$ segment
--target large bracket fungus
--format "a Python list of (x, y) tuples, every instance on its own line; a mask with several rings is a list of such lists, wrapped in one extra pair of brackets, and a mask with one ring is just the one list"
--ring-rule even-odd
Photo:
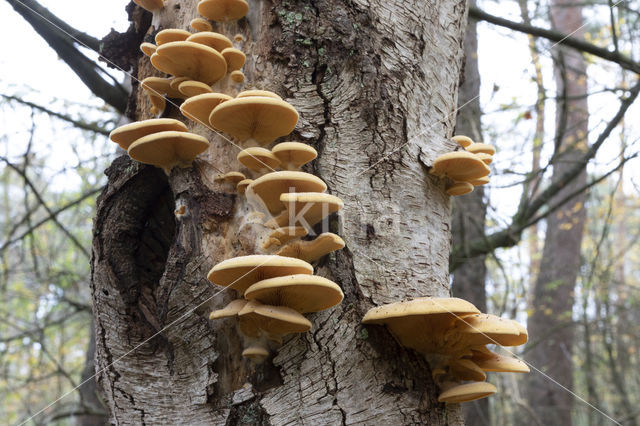
[[(529, 372), (528, 366), (515, 358), (501, 356), (490, 351), (485, 345), (492, 344), (507, 346), (516, 346), (526, 343), (528, 336), (525, 328), (516, 322), (488, 314), (482, 314), (469, 302), (455, 298), (437, 298), (423, 297), (408, 301), (398, 302), (374, 308), (368, 311), (362, 321), (365, 324), (386, 325), (399, 344), (423, 354), (431, 366), (434, 378), (443, 390), (439, 398), (439, 402), (464, 402), (489, 396), (497, 391), (494, 386), (484, 382), (487, 371), (516, 372)], [(469, 380), (476, 383), (462, 383)]]

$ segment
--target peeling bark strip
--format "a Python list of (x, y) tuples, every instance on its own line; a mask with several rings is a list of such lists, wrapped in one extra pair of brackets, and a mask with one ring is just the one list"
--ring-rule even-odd
[[(441, 182), (427, 174), (432, 160), (456, 146), (446, 141), (453, 129), (465, 20), (465, 1), (365, 1), (337, 0), (269, 2), (251, 0), (249, 16), (239, 21), (217, 25), (214, 29), (230, 37), (241, 32), (247, 41), (241, 46), (247, 57), (245, 86), (229, 86), (227, 93), (255, 87), (276, 92), (297, 109), (301, 118), (291, 139), (311, 143), (320, 153), (313, 170), (346, 205), (334, 225), (348, 246), (316, 264), (316, 274), (332, 279), (344, 289), (345, 300), (340, 307), (308, 316), (313, 323), (312, 332), (289, 338), (264, 365), (253, 367), (241, 358), (241, 345), (233, 321), (207, 321), (208, 311), (231, 300), (233, 295), (212, 287), (205, 275), (216, 262), (245, 253), (236, 221), (243, 215), (228, 188), (212, 181), (215, 174), (237, 169), (237, 148), (204, 127), (189, 122), (190, 130), (209, 138), (212, 147), (189, 169), (175, 169), (167, 181), (160, 171), (121, 159), (110, 170), (110, 184), (100, 199), (94, 233), (93, 286), (97, 336), (97, 368), (114, 424), (193, 424), (462, 424), (458, 407), (438, 404), (428, 365), (419, 355), (401, 348), (384, 328), (360, 326), (362, 315), (373, 306), (415, 296), (448, 296), (449, 204)], [(186, 28), (196, 15), (197, 1), (170, 0), (154, 18), (149, 33), (165, 28)], [(157, 74), (144, 57), (140, 62), (138, 79)], [(148, 101), (138, 93), (138, 119), (147, 118)], [(140, 237), (153, 234), (160, 240), (141, 251)], [(153, 222), (173, 225), (158, 233), (145, 232)], [(176, 222), (172, 205), (186, 205), (186, 215)], [(158, 336), (115, 364), (109, 365), (161, 330)]]

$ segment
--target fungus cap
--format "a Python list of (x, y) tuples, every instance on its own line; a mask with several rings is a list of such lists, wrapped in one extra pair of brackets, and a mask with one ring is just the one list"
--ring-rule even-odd
[(131, 144), (142, 137), (155, 133), (165, 131), (178, 131), (185, 132), (188, 130), (185, 124), (177, 120), (168, 118), (160, 118), (158, 119), (152, 119), (135, 122), (124, 125), (117, 128), (112, 131), (109, 136), (112, 141), (116, 143), (126, 151)]
[(216, 32), (210, 31), (203, 31), (190, 35), (187, 41), (193, 42), (207, 46), (212, 48), (219, 52), (221, 52), (225, 49), (233, 46), (231, 40), (222, 34)]
[(187, 166), (191, 164), (198, 154), (206, 150), (209, 146), (208, 140), (202, 136), (187, 132), (173, 131), (163, 131), (142, 137), (130, 145), (128, 149), (128, 153), (131, 158), (142, 163), (149, 164), (162, 168), (168, 173), (173, 166)]
[(197, 7), (200, 14), (211, 20), (220, 22), (223, 21), (237, 20), (245, 16), (248, 12), (249, 8), (248, 3), (244, 0), (203, 0), (199, 2)]
[(364, 317), (361, 323), (386, 325), (394, 336), (402, 346), (414, 349), (423, 354), (434, 353), (453, 354), (466, 349), (467, 345), (458, 341), (447, 341), (446, 336), (452, 330), (457, 319), (469, 315), (479, 313), (478, 309), (472, 304), (462, 299), (454, 298), (440, 298), (422, 297), (411, 300), (393, 303), (370, 309)]
[(310, 330), (311, 326), (310, 321), (297, 311), (287, 307), (266, 305), (254, 300), (250, 300), (238, 314), (241, 324), (241, 331), (251, 337), (259, 337), (250, 333), (260, 330), (264, 331), (268, 335), (280, 336), (292, 333), (301, 333)]
[(141, 87), (151, 96), (157, 96), (162, 97), (164, 94), (171, 98), (185, 98), (179, 91), (177, 87), (174, 89), (171, 85), (173, 80), (168, 78), (158, 77), (148, 77), (141, 81)]
[(293, 258), (271, 255), (250, 255), (233, 258), (223, 261), (212, 268), (209, 272), (207, 278), (213, 283), (217, 285), (227, 287), (238, 291), (244, 293), (248, 287), (261, 280), (282, 276), (300, 274), (313, 274), (313, 268), (308, 262)]
[(474, 187), (473, 183), (465, 182), (455, 182), (446, 188), (446, 193), (451, 196), (459, 196), (467, 194), (473, 191)]
[[(324, 219), (329, 215), (336, 212), (341, 209), (344, 205), (341, 199), (333, 195), (320, 192), (303, 192), (287, 193), (289, 192), (280, 194), (280, 201), (285, 205), (285, 211), (267, 223), (267, 226), (276, 225), (280, 227), (285, 226), (292, 226), (300, 224), (307, 226), (313, 226)], [(297, 223), (290, 223), (292, 221)]]
[(212, 31), (212, 26), (208, 20), (198, 17), (191, 20), (190, 25), (195, 31), (199, 32)]
[(457, 359), (450, 362), (449, 365), (450, 371), (452, 375), (461, 380), (466, 381), (470, 380), (473, 381), (482, 381), (486, 380), (486, 375), (482, 368), (479, 367), (473, 360), (467, 359)]
[(459, 319), (456, 324), (456, 332), (463, 334), (469, 346), (477, 346), (494, 343), (504, 346), (515, 346), (520, 344), (520, 330), (515, 326), (513, 321), (509, 319), (505, 319), (491, 314), (474, 314)]
[(432, 173), (438, 175), (445, 175), (455, 181), (467, 181), (485, 176), (490, 173), (489, 167), (473, 153), (461, 151), (457, 151), (444, 154), (438, 157), (433, 164)]
[(317, 151), (312, 147), (306, 144), (298, 142), (284, 142), (276, 145), (272, 148), (272, 152), (280, 161), (283, 165), (283, 169), (288, 170), (299, 170), (304, 165), (313, 160), (317, 157)]
[(147, 56), (149, 57), (153, 55), (153, 53), (155, 53), (157, 47), (155, 44), (147, 42), (143, 42), (140, 46), (140, 50)]
[(247, 300), (256, 300), (266, 305), (285, 306), (293, 309), (301, 313), (315, 312), (327, 309), (340, 303), (344, 297), (342, 291), (338, 285), (323, 277), (305, 274), (299, 274), (268, 279), (255, 283), (245, 291), (244, 296)]
[(472, 143), (472, 144), (466, 147), (465, 149), (469, 152), (476, 154), (481, 153), (487, 154), (492, 156), (495, 154), (496, 150), (494, 146), (489, 144), (479, 143)]
[(152, 12), (156, 10), (158, 10), (164, 7), (164, 0), (133, 0), (135, 4), (148, 11)]
[(482, 152), (480, 152), (475, 154), (478, 158), (482, 160), (485, 164), (489, 165), (491, 164), (493, 160), (493, 156), (489, 154)]
[(240, 50), (236, 48), (230, 47), (224, 49), (221, 53), (225, 59), (227, 63), (227, 67), (229, 71), (233, 71), (238, 70), (243, 66), (246, 60), (246, 55)]
[(277, 138), (291, 133), (298, 121), (298, 112), (287, 102), (270, 97), (250, 96), (251, 97), (236, 98), (217, 106), (212, 112), (209, 118), (209, 122), (215, 129), (225, 132), (242, 141), (252, 139), (262, 146), (272, 142)]
[(209, 116), (214, 108), (221, 103), (233, 98), (223, 93), (208, 93), (206, 94), (196, 95), (185, 100), (180, 107), (180, 111), (188, 118), (207, 127), (210, 127), (209, 122)]
[(473, 140), (467, 136), (461, 135), (457, 135), (452, 137), (452, 140), (456, 142), (461, 146), (465, 148), (473, 143)]
[(210, 86), (204, 83), (198, 81), (188, 80), (187, 81), (181, 82), (178, 87), (181, 93), (188, 98), (203, 94), (209, 94), (213, 92)]
[(267, 149), (259, 147), (251, 147), (243, 150), (238, 153), (237, 158), (238, 161), (250, 170), (258, 172), (262, 172), (267, 170), (272, 171), (279, 166), (280, 162), (276, 156), (272, 152)]
[(237, 183), (236, 189), (239, 194), (244, 194), (246, 190), (246, 188), (254, 181), (251, 179), (244, 179)]
[(214, 49), (205, 45), (189, 41), (178, 41), (164, 44), (158, 47), (156, 51), (151, 57), (151, 61), (154, 67), (163, 72), (176, 76), (186, 76), (193, 80), (200, 81), (210, 85), (224, 77), (227, 71), (226, 62), (220, 53)]
[(263, 346), (257, 345), (251, 345), (243, 350), (242, 355), (243, 357), (248, 358), (256, 362), (261, 362), (268, 357), (269, 353), (268, 349)]
[(243, 72), (239, 70), (235, 70), (231, 72), (230, 75), (231, 80), (237, 83), (241, 83), (244, 82), (245, 77)]
[(276, 254), (282, 256), (292, 257), (304, 260), (308, 262), (313, 262), (334, 251), (344, 248), (345, 244), (344, 240), (337, 235), (332, 233), (323, 233), (311, 241), (293, 241), (282, 247)]
[(237, 171), (234, 171), (223, 174), (217, 175), (214, 179), (214, 181), (224, 181), (224, 183), (229, 183), (235, 185), (236, 185), (240, 182), (246, 179), (246, 176), (242, 173)]
[(158, 32), (155, 37), (156, 45), (159, 46), (170, 42), (181, 41), (185, 41), (191, 34), (190, 32), (185, 30), (179, 29), (165, 29)]
[(493, 372), (503, 372), (528, 373), (530, 370), (526, 363), (514, 357), (500, 355), (485, 348), (485, 350), (479, 350), (473, 349), (471, 358), (470, 359), (484, 371)]
[(226, 317), (236, 316), (244, 307), (248, 301), (245, 299), (235, 299), (225, 306), (224, 308), (213, 311), (210, 314), (209, 319), (214, 320), (212, 319), (228, 318)]
[(456, 403), (467, 402), (487, 397), (495, 393), (497, 390), (494, 385), (486, 382), (475, 382), (455, 386), (441, 393), (438, 398), (438, 401), (442, 403)]
[(490, 178), (488, 176), (484, 176), (486, 177), (483, 177), (469, 181), (468, 183), (472, 184), (474, 187), (477, 186), (481, 186), (489, 183), (490, 182)]
[(265, 206), (272, 215), (280, 213), (285, 207), (280, 200), (282, 194), (290, 192), (324, 192), (327, 188), (325, 183), (319, 178), (309, 173), (293, 171), (281, 171), (266, 174), (256, 179), (247, 189), (252, 192), (261, 199)]
[(290, 241), (304, 236), (308, 234), (308, 230), (302, 226), (284, 226), (276, 229), (269, 234), (267, 242), (262, 246), (266, 249), (272, 245), (278, 246), (286, 243)]
[(241, 92), (235, 97), (237, 98), (256, 97), (254, 96), (263, 97), (268, 97), (281, 100), (283, 99), (280, 96), (273, 92), (264, 90), (247, 90), (242, 92)]

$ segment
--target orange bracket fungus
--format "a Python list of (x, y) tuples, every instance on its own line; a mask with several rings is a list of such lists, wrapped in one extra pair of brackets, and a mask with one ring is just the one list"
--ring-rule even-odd
[(211, 31), (213, 29), (211, 24), (208, 20), (198, 17), (191, 20), (190, 25), (196, 32), (200, 32)]
[(226, 21), (237, 20), (245, 16), (249, 9), (248, 3), (244, 0), (203, 0), (199, 2), (197, 7), (200, 14), (213, 21), (219, 21), (223, 22)]
[[(484, 382), (487, 371), (529, 372), (527, 365), (514, 358), (497, 355), (486, 348), (487, 343), (505, 346), (517, 346), (526, 343), (528, 336), (525, 328), (516, 322), (488, 314), (482, 314), (469, 302), (455, 298), (438, 298), (422, 297), (407, 301), (398, 302), (374, 308), (368, 311), (362, 321), (365, 324), (377, 324), (386, 326), (399, 344), (423, 354), (431, 366), (434, 378), (442, 390), (438, 401), (451, 403), (470, 401), (492, 395), (496, 390), (494, 386)], [(474, 383), (462, 383), (468, 381)]]

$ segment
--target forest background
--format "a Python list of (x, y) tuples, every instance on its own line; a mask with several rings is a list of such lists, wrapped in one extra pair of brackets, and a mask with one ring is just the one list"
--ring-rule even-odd
[[(478, 260), (486, 266), (486, 275), (473, 266), (483, 285), (472, 288), (487, 295), (485, 311), (531, 324), (534, 317), (539, 331), (531, 333), (530, 342), (515, 353), (531, 363), (533, 379), (503, 374), (492, 379), (500, 391), (486, 403), (468, 406), (470, 424), (516, 424), (523, 410), (534, 417), (540, 402), (528, 390), (537, 380), (564, 400), (562, 408), (575, 424), (640, 423), (640, 272), (639, 263), (640, 207), (638, 188), (640, 181), (638, 105), (634, 102), (638, 92), (640, 4), (632, 1), (566, 3), (582, 16), (582, 24), (566, 30), (552, 20), (554, 3), (519, 0), (504, 2), (482, 1), (472, 7), (469, 23), (477, 26), (478, 51), (467, 58), (477, 59), (479, 78), (465, 81), (479, 84), (479, 93), (460, 104), (460, 118), (479, 99), (481, 126), (466, 131), (469, 135), (497, 147), (491, 182), (481, 190), (455, 200), (454, 212), (471, 211), (468, 203), (479, 203), (486, 213), (458, 220), (453, 233), (462, 241), (452, 253), (453, 295), (467, 295), (455, 287), (465, 263)], [(86, 416), (106, 416), (83, 395), (84, 385), (32, 419), (40, 410), (77, 387), (93, 374), (92, 324), (89, 273), (92, 222), (97, 197), (107, 180), (103, 172), (118, 154), (106, 135), (125, 120), (117, 92), (130, 90), (127, 74), (108, 69), (93, 51), (76, 43), (74, 54), (98, 65), (93, 71), (115, 88), (109, 104), (71, 71), (63, 53), (54, 51), (52, 37), (39, 37), (32, 25), (14, 10), (17, 0), (0, 2), (5, 24), (0, 29), (3, 53), (0, 62), (0, 255), (0, 419), (9, 424), (25, 422), (71, 424)], [(78, 32), (73, 35), (87, 46), (99, 48), (101, 39), (112, 29), (124, 33), (128, 27), (126, 1), (94, 3), (68, 0), (64, 2), (42, 1), (38, 4)], [(550, 219), (564, 210), (584, 213), (583, 223), (560, 217), (556, 229), (580, 234), (574, 281), (539, 281)], [(569, 145), (585, 145), (578, 150), (588, 161), (584, 182), (559, 202), (549, 197), (533, 212), (522, 207), (551, 188), (564, 137), (585, 124), (585, 131), (575, 133)], [(559, 46), (569, 44), (574, 39), (587, 74), (568, 68), (586, 88), (585, 94), (569, 94), (558, 81)], [(588, 114), (571, 126), (561, 112), (574, 100), (586, 99)], [(552, 307), (540, 296), (542, 288), (552, 294), (566, 285), (570, 309)], [(466, 236), (479, 230), (482, 244), (468, 245)], [(570, 345), (553, 340), (569, 329), (571, 333)], [(536, 348), (545, 348), (546, 360), (535, 356)], [(549, 367), (558, 363), (570, 366), (562, 372)], [(460, 129), (472, 121), (464, 116)], [(562, 257), (563, 253), (551, 253), (547, 257)]]

